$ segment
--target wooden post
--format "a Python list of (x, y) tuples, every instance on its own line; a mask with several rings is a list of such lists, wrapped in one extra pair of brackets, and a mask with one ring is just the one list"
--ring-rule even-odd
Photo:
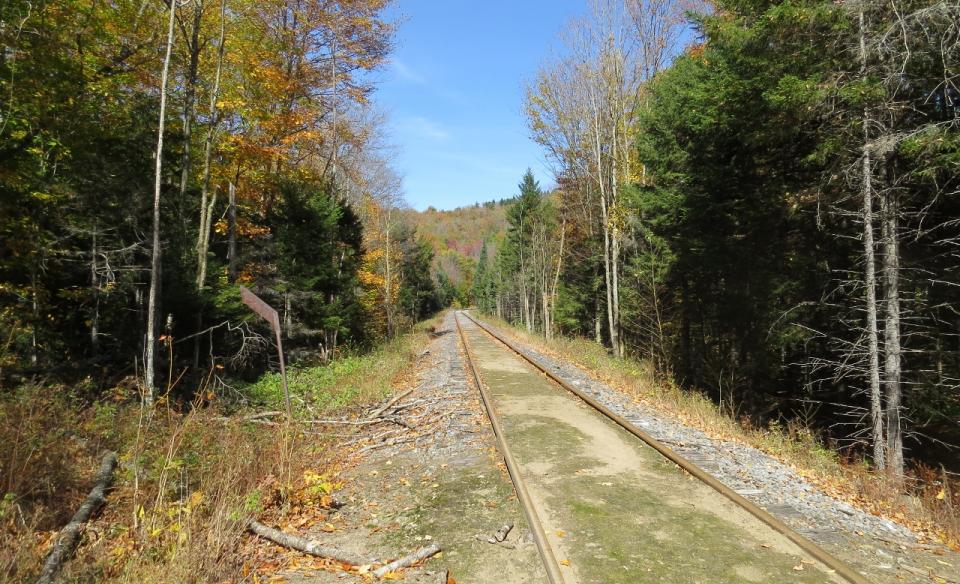
[(292, 421), (292, 412), (285, 368), (285, 363), (282, 345), (280, 322), (278, 312), (243, 285), (239, 286), (243, 303), (269, 323), (274, 332), (277, 346), (278, 353), (283, 386), (286, 410), (288, 421)]

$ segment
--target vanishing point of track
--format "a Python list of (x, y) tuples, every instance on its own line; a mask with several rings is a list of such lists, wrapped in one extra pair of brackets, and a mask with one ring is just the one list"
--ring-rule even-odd
[[(544, 518), (529, 490), (523, 471), (508, 441), (503, 422), (489, 387), (484, 383), (476, 357), (460, 322), (461, 315), (495, 341), (497, 345), (504, 347), (592, 409), (650, 447), (666, 459), (781, 536), (824, 567), (826, 573), (854, 584), (867, 584), (867, 580), (852, 568), (810, 540), (801, 535), (763, 509), (746, 499), (724, 484), (577, 388), (566, 382), (495, 331), (463, 311), (455, 314), (455, 321), (466, 356), (469, 370), (477, 386), (497, 440), (499, 450), (504, 460), (536, 545), (543, 561), (548, 581), (554, 584), (563, 584), (568, 581), (557, 559), (556, 540), (552, 544), (544, 526)], [(687, 542), (692, 556), (698, 552), (698, 541), (692, 540)], [(570, 566), (565, 560), (564, 566)]]

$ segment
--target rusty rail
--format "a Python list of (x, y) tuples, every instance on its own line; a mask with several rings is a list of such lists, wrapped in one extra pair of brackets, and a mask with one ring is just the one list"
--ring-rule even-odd
[(503, 458), (530, 528), (536, 545), (540, 554), (550, 584), (561, 584), (565, 583), (560, 567), (549, 544), (548, 540), (522, 477), (519, 472), (519, 468), (505, 439), (502, 427), (493, 407), (493, 402), (475, 367), (467, 339), (461, 327), (456, 311), (454, 317), (458, 332), (465, 352), (467, 364), (477, 387), (498, 443), (498, 448)]
[[(732, 489), (621, 416), (615, 413), (595, 399), (565, 381), (499, 334), (467, 313), (461, 312), (474, 324), (543, 373), (550, 379), (653, 448), (666, 458), (716, 491), (738, 506), (744, 509), (762, 522), (784, 536), (812, 557), (852, 584), (870, 584), (868, 579), (815, 543), (794, 530), (768, 512), (737, 493)], [(466, 346), (466, 340), (457, 320), (458, 328)]]

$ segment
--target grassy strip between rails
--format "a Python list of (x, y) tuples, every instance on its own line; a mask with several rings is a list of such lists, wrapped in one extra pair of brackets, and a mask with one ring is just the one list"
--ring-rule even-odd
[[(121, 581), (177, 583), (243, 580), (255, 566), (243, 565), (242, 518), (282, 513), (283, 508), (329, 505), (329, 494), (338, 484), (332, 465), (337, 439), (302, 432), (302, 426), (268, 425), (242, 422), (249, 409), (226, 415), (228, 407), (202, 389), (196, 393), (205, 398), (180, 411), (159, 407), (150, 417), (140, 406), (133, 388), (115, 390), (116, 400), (88, 404), (72, 396), (77, 388), (31, 386), (0, 394), (0, 550), (0, 581), (32, 581), (54, 536), (86, 494), (100, 452), (107, 447), (121, 453), (116, 484), (103, 515), (89, 525), (75, 559), (65, 568), (64, 581)], [(362, 410), (407, 381), (411, 362), (428, 343), (427, 323), (365, 355), (352, 355), (326, 366), (296, 369), (291, 389), (303, 415), (309, 409), (336, 416)], [(270, 376), (249, 388), (252, 404), (275, 405), (274, 379)]]
[(603, 346), (589, 339), (558, 337), (548, 339), (492, 317), (483, 317), (518, 341), (578, 366), (635, 401), (644, 403), (716, 438), (740, 442), (757, 448), (786, 463), (825, 492), (866, 511), (906, 525), (922, 536), (943, 542), (960, 552), (960, 482), (951, 479), (945, 474), (926, 468), (915, 468), (904, 487), (884, 475), (871, 472), (865, 465), (842, 461), (836, 452), (827, 447), (810, 428), (795, 420), (771, 423), (768, 427), (756, 427), (744, 419), (738, 420), (701, 393), (683, 389), (670, 380), (657, 378), (648, 362), (614, 358)]

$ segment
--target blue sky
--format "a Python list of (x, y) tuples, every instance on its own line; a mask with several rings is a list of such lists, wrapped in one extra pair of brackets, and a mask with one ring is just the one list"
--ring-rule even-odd
[(389, 139), (398, 149), (394, 166), (404, 178), (405, 199), (412, 207), (422, 210), (428, 206), (447, 209), (514, 195), (525, 168), (530, 167), (544, 188), (554, 184), (539, 147), (530, 140), (522, 113), (524, 83), (534, 78), (538, 65), (550, 56), (567, 21), (587, 10), (585, 0), (397, 0), (390, 16), (399, 23), (396, 50), (381, 77), (375, 100), (390, 119)]

